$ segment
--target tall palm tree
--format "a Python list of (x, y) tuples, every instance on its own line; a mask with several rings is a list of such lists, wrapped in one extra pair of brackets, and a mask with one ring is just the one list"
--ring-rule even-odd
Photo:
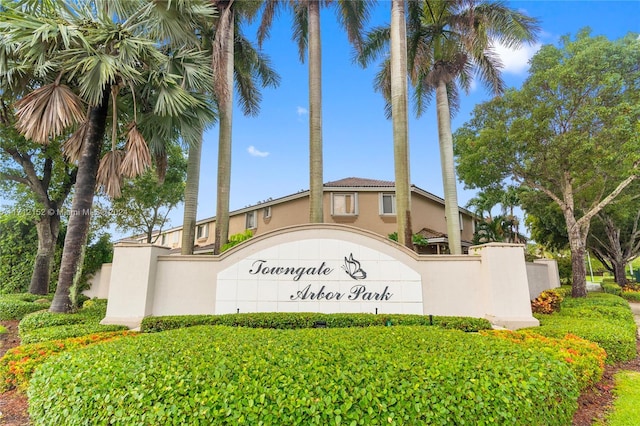
[(362, 31), (374, 2), (370, 0), (361, 0), (357, 1), (347, 0), (266, 0), (258, 33), (258, 43), (261, 45), (268, 35), (274, 17), (281, 8), (289, 8), (293, 10), (293, 39), (298, 44), (299, 57), (302, 63), (308, 50), (309, 74), (309, 139), (310, 199), (309, 222), (314, 223), (320, 223), (324, 222), (323, 201), (323, 155), (322, 124), (322, 90), (320, 22), (320, 6), (337, 4), (336, 11), (339, 21), (346, 31), (349, 40), (359, 50), (362, 40)]
[[(8, 6), (0, 19), (0, 29), (4, 37), (18, 45), (12, 54), (38, 69), (33, 74), (45, 75), (48, 83), (26, 94), (17, 105), (18, 129), (28, 138), (43, 143), (65, 131), (75, 124), (82, 124), (66, 145), (66, 151), (79, 165), (56, 293), (50, 309), (54, 312), (69, 312), (72, 307), (69, 292), (79, 268), (87, 237), (94, 192), (98, 179), (109, 195), (118, 195), (120, 175), (134, 176), (150, 164), (149, 150), (143, 134), (163, 134), (166, 129), (149, 129), (158, 120), (145, 120), (143, 112), (166, 117), (179, 117), (191, 110), (202, 108), (202, 100), (192, 96), (181, 84), (180, 77), (167, 72), (169, 61), (181, 55), (176, 51), (168, 55), (159, 41), (172, 37), (189, 37), (189, 19), (196, 15), (213, 15), (213, 10), (206, 1), (174, 2), (169, 5), (140, 1), (78, 3), (70, 0), (63, 2), (17, 2)], [(116, 100), (129, 98), (118, 105), (132, 105), (133, 120), (127, 126), (127, 155), (116, 149), (121, 140), (119, 132), (123, 126), (120, 122)], [(107, 124), (110, 100), (112, 100), (111, 151), (100, 161)], [(182, 25), (174, 25), (175, 16), (181, 16)], [(192, 71), (210, 69), (204, 65)], [(88, 111), (84, 113), (84, 104), (88, 105)], [(140, 123), (136, 122), (140, 112)]]
[(408, 121), (408, 94), (407, 71), (407, 54), (406, 35), (405, 2), (401, 0), (392, 0), (391, 4), (390, 61), (390, 92), (393, 128), (394, 160), (397, 222), (399, 243), (413, 249), (411, 218), (409, 164)]
[[(522, 43), (535, 41), (538, 28), (537, 20), (507, 7), (500, 1), (452, 0), (423, 0), (409, 3), (407, 25), (409, 73), (415, 92), (416, 111), (420, 116), (435, 91), (440, 154), (442, 170), (449, 245), (451, 254), (462, 254), (451, 126), (451, 116), (457, 109), (459, 101), (458, 86), (467, 92), (475, 75), (496, 94), (503, 93), (504, 85), (500, 75), (501, 63), (494, 50), (496, 42), (509, 47), (519, 47)], [(388, 28), (377, 28), (369, 33), (360, 61), (365, 64), (382, 52), (388, 42)], [(385, 93), (384, 87), (379, 87), (387, 81), (384, 76), (389, 62), (385, 62), (376, 82), (378, 89)]]
[(256, 50), (253, 46), (242, 34), (241, 27), (244, 22), (253, 18), (258, 12), (260, 4), (256, 2), (244, 2), (221, 0), (215, 2), (220, 12), (220, 16), (216, 23), (213, 47), (213, 71), (216, 78), (214, 88), (214, 98), (218, 107), (219, 117), (218, 162), (214, 254), (219, 254), (223, 245), (229, 241), (229, 209), (231, 166), (233, 96), (234, 82), (238, 90), (241, 106), (245, 115), (257, 115), (261, 96), (257, 83), (264, 87), (276, 87), (279, 83), (279, 75), (271, 68), (268, 58)]

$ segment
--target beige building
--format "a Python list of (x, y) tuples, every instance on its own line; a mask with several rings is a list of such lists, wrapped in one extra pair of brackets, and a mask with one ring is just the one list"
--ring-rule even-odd
[[(349, 225), (368, 230), (386, 236), (397, 231), (395, 208), (395, 182), (350, 177), (324, 184), (324, 222)], [(242, 233), (249, 229), (256, 235), (289, 226), (308, 223), (309, 211), (309, 191), (304, 191), (275, 199), (269, 199), (252, 206), (230, 212), (229, 235)], [(444, 204), (444, 200), (412, 184), (411, 189), (411, 216), (413, 233), (422, 235), (429, 241), (426, 247), (418, 247), (419, 253), (432, 254), (448, 253), (448, 245)], [(211, 218), (197, 221), (194, 253), (205, 253), (212, 252), (214, 240), (216, 218)], [(475, 229), (476, 215), (465, 209), (459, 207), (459, 217), (463, 250), (466, 254), (471, 243)], [(176, 227), (162, 232), (155, 243), (178, 250), (181, 244), (182, 227)], [(143, 237), (134, 237), (139, 242), (146, 242)]]

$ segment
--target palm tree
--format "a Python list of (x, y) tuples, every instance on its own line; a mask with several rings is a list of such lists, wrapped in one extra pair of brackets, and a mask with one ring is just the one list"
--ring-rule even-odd
[(474, 213), (484, 219), (492, 220), (492, 209), (500, 202), (502, 195), (502, 190), (498, 189), (488, 188), (488, 189), (481, 191), (474, 197), (469, 200), (466, 207), (474, 209)]
[(339, 21), (345, 29), (349, 40), (359, 50), (362, 41), (361, 37), (364, 24), (368, 18), (373, 2), (369, 0), (361, 0), (357, 1), (343, 0), (335, 2), (331, 0), (266, 0), (263, 12), (262, 19), (258, 32), (258, 42), (260, 46), (268, 35), (273, 18), (280, 8), (292, 8), (294, 17), (293, 22), (293, 37), (298, 46), (299, 58), (303, 62), (308, 48), (309, 74), (309, 149), (310, 171), (310, 208), (309, 219), (311, 223), (320, 223), (324, 222), (323, 203), (323, 178), (322, 103), (321, 86), (322, 80), (321, 69), (320, 8), (321, 4), (329, 5), (337, 3), (336, 11)]
[[(96, 182), (100, 183), (111, 197), (119, 193), (119, 182), (122, 175), (134, 176), (150, 165), (150, 157), (144, 135), (157, 134), (155, 142), (168, 130), (160, 128), (149, 129), (157, 120), (145, 118), (144, 113), (167, 117), (178, 117), (203, 107), (201, 99), (194, 97), (182, 86), (180, 77), (168, 72), (170, 61), (180, 56), (179, 50), (169, 53), (157, 41), (174, 37), (190, 37), (189, 26), (195, 15), (213, 15), (213, 10), (206, 1), (172, 2), (169, 6), (153, 2), (138, 1), (79, 3), (71, 0), (64, 2), (14, 3), (1, 15), (0, 32), (17, 46), (11, 55), (35, 67), (33, 74), (45, 75), (48, 83), (26, 94), (17, 105), (18, 129), (28, 138), (43, 143), (65, 131), (75, 124), (81, 124), (78, 130), (66, 144), (66, 154), (78, 163), (76, 184), (62, 258), (58, 285), (50, 310), (54, 312), (69, 312), (72, 307), (69, 292), (79, 268), (87, 236)], [(125, 98), (119, 105), (130, 105), (133, 117), (128, 116), (126, 154), (116, 149), (120, 140), (119, 130), (124, 126), (120, 123), (116, 101)], [(100, 161), (107, 124), (110, 99), (112, 99), (111, 151)], [(152, 151), (162, 161), (161, 151), (152, 140)], [(194, 73), (210, 69), (204, 65), (194, 69)], [(181, 16), (182, 25), (174, 25), (175, 16)], [(176, 7), (169, 14), (166, 7)], [(84, 112), (84, 104), (88, 105), (88, 112)]]
[[(518, 47), (524, 42), (533, 42), (538, 29), (537, 20), (507, 7), (499, 1), (453, 0), (424, 0), (409, 3), (407, 28), (409, 73), (415, 92), (416, 110), (419, 116), (435, 91), (439, 141), (449, 244), (451, 254), (461, 254), (460, 227), (451, 126), (451, 115), (456, 111), (459, 101), (458, 86), (468, 92), (475, 73), (496, 95), (503, 92), (504, 84), (500, 76), (501, 63), (494, 50), (495, 44), (500, 43), (508, 47)], [(369, 33), (360, 60), (364, 65), (382, 52), (388, 42), (388, 28), (376, 28)], [(383, 62), (383, 68), (376, 79), (377, 90), (387, 93), (382, 86), (386, 81), (388, 62)]]
[(218, 107), (219, 119), (218, 164), (214, 253), (219, 254), (222, 246), (228, 242), (229, 234), (229, 209), (231, 166), (233, 91), (235, 81), (240, 96), (241, 106), (245, 115), (254, 115), (258, 113), (261, 96), (256, 84), (258, 80), (263, 87), (269, 86), (276, 87), (279, 83), (279, 77), (270, 66), (268, 58), (257, 51), (247, 39), (242, 35), (241, 26), (244, 21), (252, 19), (259, 10), (259, 2), (237, 2), (224, 0), (215, 2), (220, 11), (220, 16), (216, 23), (213, 50), (213, 71), (216, 78), (214, 89), (214, 98)]
[(394, 159), (397, 225), (398, 229), (399, 243), (413, 249), (411, 218), (409, 164), (408, 122), (407, 50), (406, 39), (405, 1), (399, 0), (392, 0), (391, 4), (390, 63), (390, 89), (393, 129)]

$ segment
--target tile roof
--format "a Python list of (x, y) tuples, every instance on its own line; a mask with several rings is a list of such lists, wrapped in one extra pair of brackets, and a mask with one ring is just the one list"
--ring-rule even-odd
[(427, 228), (424, 228), (418, 232), (416, 233), (428, 239), (439, 238), (447, 238), (447, 234), (443, 233)]
[(388, 181), (369, 179), (353, 177), (348, 177), (340, 180), (324, 183), (324, 187), (395, 187), (395, 183), (392, 181)]

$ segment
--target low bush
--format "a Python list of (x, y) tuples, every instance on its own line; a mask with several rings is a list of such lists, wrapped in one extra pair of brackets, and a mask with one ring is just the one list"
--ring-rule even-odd
[(13, 294), (6, 294), (0, 295), (0, 320), (20, 320), (27, 314), (49, 308), (50, 302), (50, 298), (45, 296), (28, 294), (29, 293), (17, 293)]
[(560, 293), (552, 289), (543, 291), (535, 300), (531, 301), (532, 312), (535, 313), (550, 314), (554, 312), (558, 312), (560, 309), (561, 303), (564, 298)]
[(144, 318), (141, 325), (141, 332), (156, 332), (199, 325), (220, 325), (259, 328), (292, 329), (321, 327), (334, 328), (402, 325), (433, 325), (443, 329), (456, 329), (471, 332), (491, 328), (490, 322), (485, 319), (464, 317), (445, 317), (422, 315), (390, 314), (338, 314), (266, 312), (262, 313), (250, 313), (215, 315), (199, 315), (148, 317)]
[(33, 313), (25, 316), (20, 322), (19, 327), (19, 333), (22, 343), (33, 343), (76, 337), (94, 333), (115, 331), (128, 329), (124, 326), (114, 325), (103, 325), (99, 324), (106, 314), (106, 300), (93, 299), (85, 302), (83, 308), (74, 313), (65, 314), (63, 313), (54, 313), (46, 311)]
[(551, 315), (535, 314), (542, 326), (529, 329), (530, 331), (550, 337), (561, 338), (568, 334), (573, 334), (596, 343), (607, 352), (606, 363), (611, 364), (630, 360), (636, 357), (636, 338), (637, 328), (627, 301), (615, 295), (603, 293), (589, 293), (587, 298), (566, 298), (562, 305), (561, 311)]
[(631, 302), (640, 302), (640, 291), (634, 290), (623, 290), (621, 294), (621, 297)]
[(87, 346), (98, 342), (111, 340), (125, 336), (135, 335), (136, 333), (128, 331), (122, 332), (104, 333), (87, 335), (82, 337), (31, 344), (22, 345), (8, 350), (0, 360), (0, 393), (16, 388), (20, 391), (25, 391), (35, 368), (41, 364), (47, 359), (64, 351)]
[(92, 424), (169, 424), (210, 425), (267, 424), (308, 425), (349, 424), (361, 425), (478, 424), (549, 425), (549, 418), (557, 425), (570, 425), (580, 391), (574, 374), (565, 362), (506, 340), (467, 333), (414, 326), (285, 330), (199, 326), (101, 343), (51, 358), (35, 371), (28, 389), (30, 417), (34, 425), (80, 425), (91, 419)]
[(604, 281), (601, 285), (602, 288), (605, 293), (612, 294), (619, 296), (621, 296), (622, 290), (622, 289), (619, 285), (614, 282), (610, 283), (604, 283)]
[(47, 327), (26, 333), (21, 333), (21, 343), (24, 344), (44, 342), (52, 340), (57, 340), (83, 336), (96, 333), (111, 332), (125, 330), (129, 328), (122, 325), (103, 325), (96, 323), (78, 323), (80, 324), (65, 325), (61, 326)]
[(595, 343), (571, 334), (567, 335), (562, 339), (546, 337), (536, 333), (527, 331), (517, 332), (506, 330), (481, 331), (482, 334), (500, 337), (520, 344), (528, 348), (544, 352), (557, 359), (566, 363), (573, 370), (581, 390), (585, 389), (596, 384), (602, 377), (604, 369), (606, 354), (605, 350), (600, 347)]
[(70, 325), (79, 323), (84, 321), (83, 317), (77, 314), (54, 313), (46, 311), (41, 311), (26, 315), (19, 323), (19, 331), (21, 336), (29, 332), (47, 327)]

